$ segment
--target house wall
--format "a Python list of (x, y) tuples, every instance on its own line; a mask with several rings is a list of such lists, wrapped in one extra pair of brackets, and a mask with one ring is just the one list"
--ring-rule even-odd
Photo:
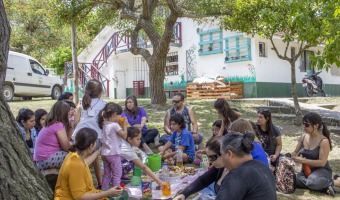
[[(182, 47), (170, 47), (170, 52), (178, 52), (178, 75), (166, 76), (164, 82), (165, 90), (185, 89), (187, 81), (189, 83), (187, 71), (189, 66), (191, 69), (191, 75), (195, 77), (200, 77), (205, 76), (214, 78), (217, 75), (225, 76), (227, 81), (240, 81), (244, 82), (244, 97), (291, 97), (291, 87), (290, 66), (288, 62), (280, 59), (276, 55), (269, 40), (263, 39), (257, 36), (252, 38), (248, 35), (239, 32), (223, 31), (223, 38), (236, 35), (243, 35), (247, 38), (251, 38), (251, 60), (239, 62), (225, 63), (226, 52), (208, 55), (199, 55), (199, 47), (200, 38), (198, 32), (208, 30), (220, 28), (217, 22), (213, 22), (200, 25), (188, 19), (181, 19), (182, 27)], [(133, 81), (136, 79), (133, 58), (139, 57), (127, 52), (125, 53), (119, 53), (111, 56), (106, 66), (104, 65), (102, 72), (107, 75), (110, 80), (110, 98), (121, 98), (133, 93)], [(340, 95), (340, 78), (339, 73), (332, 72), (339, 75), (333, 75), (325, 70), (320, 75), (324, 82), (326, 95)], [(114, 29), (111, 26), (111, 30), (104, 30), (97, 42), (91, 44), (91, 51), (87, 50), (79, 56), (88, 62), (96, 56), (102, 47), (112, 34)], [(302, 61), (300, 59), (296, 61), (296, 72), (297, 90), (299, 96), (306, 96), (300, 81), (307, 72), (300, 72), (300, 68)], [(279, 52), (284, 52), (285, 45), (278, 36), (274, 40)], [(266, 52), (265, 57), (259, 57), (259, 42), (265, 43)], [(144, 97), (150, 97), (149, 85), (146, 85), (146, 91)], [(297, 52), (298, 48), (297, 44), (292, 44), (288, 49), (287, 55), (290, 55), (291, 46), (294, 46)], [(311, 48), (313, 52), (322, 51), (322, 47)], [(126, 87), (125, 94), (123, 91), (120, 87)], [(223, 50), (226, 48), (223, 40)]]

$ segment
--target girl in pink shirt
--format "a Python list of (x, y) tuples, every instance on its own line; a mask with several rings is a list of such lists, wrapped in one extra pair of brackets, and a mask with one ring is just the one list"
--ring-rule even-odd
[(120, 153), (121, 155), (121, 139), (125, 139), (127, 136), (127, 119), (124, 120), (123, 131), (119, 123), (120, 119), (123, 111), (121, 106), (115, 103), (107, 103), (104, 108), (100, 111), (99, 116), (99, 127), (102, 128), (102, 145), (101, 154), (104, 165), (104, 172), (103, 176), (102, 189), (105, 190), (109, 189), (109, 184), (112, 180), (113, 187), (118, 186), (121, 181), (122, 171)]
[(49, 112), (46, 117), (46, 126), (42, 128), (37, 138), (33, 157), (35, 162), (37, 166), (40, 170), (54, 168), (60, 168), (63, 161), (68, 152), (68, 150), (71, 146), (67, 135), (71, 127), (69, 123), (70, 107), (66, 102), (59, 101), (54, 104)]

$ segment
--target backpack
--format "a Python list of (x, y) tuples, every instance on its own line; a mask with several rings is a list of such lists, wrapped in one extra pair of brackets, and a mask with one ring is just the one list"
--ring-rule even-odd
[(295, 163), (291, 158), (284, 156), (282, 156), (279, 161), (278, 168), (277, 166), (276, 173), (276, 189), (281, 192), (286, 193), (292, 193), (295, 191), (296, 187), (296, 182), (295, 167)]

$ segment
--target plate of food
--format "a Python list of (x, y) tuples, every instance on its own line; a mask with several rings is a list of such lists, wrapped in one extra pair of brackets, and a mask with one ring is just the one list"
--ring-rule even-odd
[(182, 172), (190, 175), (196, 174), (195, 173), (199, 170), (193, 167), (183, 167)]

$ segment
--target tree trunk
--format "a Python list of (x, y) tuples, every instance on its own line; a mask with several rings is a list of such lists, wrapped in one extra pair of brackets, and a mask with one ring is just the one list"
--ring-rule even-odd
[(78, 63), (77, 56), (76, 39), (76, 25), (73, 21), (71, 24), (71, 35), (72, 53), (72, 59), (73, 69), (74, 87), (74, 101), (76, 105), (78, 104), (79, 100), (79, 80)]
[[(21, 135), (8, 105), (3, 98), (3, 94), (1, 91), (0, 100), (0, 165), (0, 199), (45, 199), (53, 199), (53, 194), (44, 176), (42, 175), (33, 162), (31, 153)], [(4, 8), (3, 1), (0, 1), (0, 60), (0, 82), (1, 90), (4, 82), (5, 72), (7, 68), (7, 62), (9, 47), (9, 40), (11, 31)]]
[(0, 137), (0, 199), (53, 199), (53, 194), (45, 178), (37, 168), (33, 162), (31, 153), (19, 132), (13, 116), (8, 105), (1, 96), (0, 107), (1, 114), (0, 117), (0, 127), (1, 125)]
[[(149, 72), (150, 91), (151, 95), (151, 103), (153, 104), (164, 105), (166, 102), (166, 98), (164, 90), (165, 67), (166, 63), (166, 55), (165, 58), (156, 58), (153, 55), (148, 63), (150, 71)], [(164, 54), (167, 55), (167, 52)]]
[(291, 75), (292, 91), (292, 95), (294, 103), (296, 117), (295, 124), (297, 125), (301, 125), (302, 123), (302, 114), (300, 106), (298, 100), (296, 86), (296, 77), (295, 66), (295, 62), (290, 62), (291, 68)]

